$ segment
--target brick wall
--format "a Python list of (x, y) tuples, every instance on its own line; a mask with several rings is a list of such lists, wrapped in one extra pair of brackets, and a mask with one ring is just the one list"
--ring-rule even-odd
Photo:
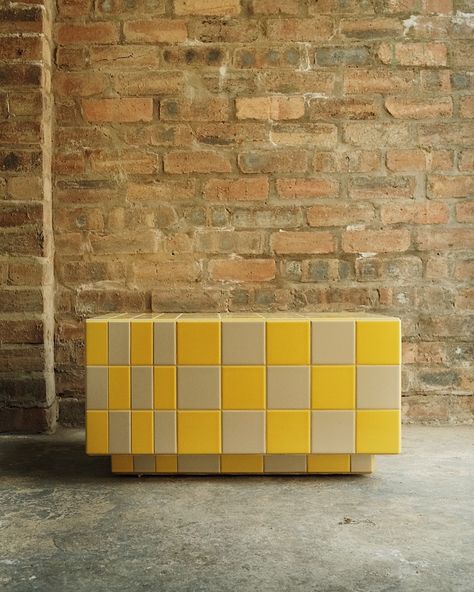
[(54, 322), (53, 249), (51, 211), (51, 140), (52, 100), (51, 87), (52, 21), (50, 8), (37, 2), (21, 4), (2, 2), (0, 6), (0, 198), (1, 202), (0, 217), (0, 431), (44, 431), (53, 428), (56, 420), (53, 355)]
[[(83, 318), (94, 314), (116, 310), (374, 310), (402, 317), (404, 336), (404, 408), (407, 421), (472, 422), (473, 276), (474, 102), (473, 4), (466, 0), (60, 0), (54, 28), (55, 58), (54, 216), (56, 303), (56, 386), (60, 401), (60, 420), (69, 425), (83, 421)], [(6, 271), (2, 272), (7, 291), (25, 290), (25, 298), (7, 301), (39, 309), (34, 290), (15, 286), (35, 274)], [(29, 233), (19, 217), (17, 243), (40, 258)], [(39, 164), (22, 152), (17, 167), (38, 180)], [(29, 114), (18, 136), (36, 140)], [(38, 330), (29, 320), (18, 340)], [(18, 181), (21, 201), (33, 185)]]

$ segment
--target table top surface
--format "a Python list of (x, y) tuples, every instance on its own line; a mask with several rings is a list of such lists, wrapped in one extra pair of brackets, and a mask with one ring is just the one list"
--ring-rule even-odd
[(293, 321), (304, 320), (386, 320), (399, 321), (397, 317), (390, 316), (373, 313), (357, 312), (328, 312), (324, 313), (310, 312), (274, 312), (270, 313), (238, 312), (233, 313), (229, 312), (221, 313), (204, 312), (200, 313), (110, 313), (88, 319), (87, 322), (100, 321), (168, 321), (172, 320), (181, 321), (190, 321), (194, 320), (198, 321), (207, 320), (223, 321), (242, 320), (260, 321), (273, 320), (289, 320)]

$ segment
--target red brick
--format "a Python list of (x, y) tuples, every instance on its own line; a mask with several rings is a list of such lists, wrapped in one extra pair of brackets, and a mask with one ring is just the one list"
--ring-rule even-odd
[[(159, 52), (155, 46), (127, 45), (118, 45), (114, 46), (91, 46), (89, 50), (89, 55), (88, 60), (96, 69), (105, 70), (121, 70), (129, 68), (138, 68), (146, 66), (153, 66), (157, 67), (160, 63), (160, 57)], [(147, 75), (152, 74), (149, 71)]]
[(230, 173), (232, 168), (229, 159), (223, 154), (218, 152), (201, 150), (202, 151), (188, 151), (170, 152), (164, 155), (164, 170), (168, 173), (178, 174), (201, 173)]
[(474, 194), (474, 175), (470, 176), (450, 176), (444, 175), (440, 176), (436, 175), (430, 175), (428, 178), (428, 196), (435, 198), (459, 198), (471, 196)]
[(377, 253), (400, 252), (406, 251), (409, 249), (411, 242), (409, 230), (404, 229), (398, 230), (349, 230), (344, 233), (342, 239), (342, 250), (349, 253)]
[(385, 93), (409, 91), (415, 89), (417, 85), (417, 78), (414, 71), (410, 70), (368, 69), (353, 69), (347, 68), (344, 73), (344, 90), (346, 94), (363, 93)]
[(251, 151), (238, 154), (238, 163), (240, 170), (244, 173), (278, 173), (305, 172), (307, 169), (307, 155), (305, 151), (299, 150), (269, 150), (265, 151)]
[(266, 143), (268, 136), (267, 128), (265, 123), (251, 123), (247, 122), (243, 123), (235, 123), (208, 123), (196, 124), (194, 127), (194, 134), (197, 140), (205, 144), (211, 144), (228, 146), (229, 145), (239, 145), (245, 143), (251, 142), (255, 145), (262, 143)]
[(273, 126), (270, 133), (270, 137), (273, 144), (277, 145), (296, 146), (309, 146), (312, 148), (328, 149), (336, 147), (337, 141), (337, 127), (331, 124), (313, 123), (311, 124), (305, 123), (303, 124), (279, 124)]
[(474, 171), (474, 149), (466, 149), (461, 152), (459, 156), (459, 170), (465, 172)]
[(346, 98), (342, 99), (314, 99), (310, 101), (309, 113), (310, 119), (315, 120), (350, 119), (356, 120), (363, 119), (374, 119), (380, 114), (380, 108), (375, 100), (367, 99)]
[(217, 254), (233, 254), (237, 253), (240, 255), (262, 255), (265, 249), (265, 235), (260, 231), (246, 231), (224, 230), (204, 230), (197, 233), (196, 250), (199, 252)]
[(301, 12), (301, 5), (300, 0), (252, 0), (251, 9), (253, 15), (277, 15), (284, 14), (296, 16)]
[(374, 208), (366, 204), (352, 204), (330, 205), (321, 205), (317, 204), (308, 209), (307, 217), (309, 225), (314, 227), (327, 226), (344, 226), (352, 224), (359, 224), (371, 222), (374, 218)]
[(240, 15), (240, 0), (174, 0), (174, 10), (176, 15), (194, 15), (217, 16), (224, 16), (226, 17)]
[(113, 75), (113, 85), (115, 89), (121, 96), (128, 95), (143, 95), (147, 96), (158, 95), (169, 95), (180, 94), (183, 89), (183, 76), (182, 72), (148, 72), (145, 77), (141, 71), (136, 72), (127, 72)]
[(337, 197), (339, 186), (336, 180), (320, 178), (313, 179), (309, 178), (296, 178), (288, 179), (278, 179), (276, 183), (277, 191), (280, 198), (288, 198), (305, 199)]
[(426, 155), (424, 151), (417, 149), (393, 149), (386, 152), (386, 163), (388, 169), (395, 172), (404, 171), (425, 171), (427, 167), (426, 159)]
[(106, 89), (109, 84), (107, 76), (103, 74), (94, 72), (65, 72), (59, 71), (55, 73), (54, 84), (54, 88), (58, 95), (67, 97), (74, 96), (78, 96), (85, 97), (101, 93)]
[(160, 118), (165, 121), (228, 121), (230, 114), (229, 103), (228, 99), (219, 97), (207, 97), (194, 100), (180, 99), (164, 99), (160, 105)]
[(58, 0), (57, 6), (58, 8), (58, 13), (60, 17), (78, 17), (87, 16), (90, 12), (92, 4), (92, 0)]
[(137, 262), (132, 265), (131, 276), (133, 280), (139, 287), (150, 286), (155, 287), (157, 282), (193, 282), (198, 281), (201, 271), (198, 262), (190, 261), (168, 261), (160, 259), (156, 261), (150, 261), (146, 259)]
[(377, 151), (372, 151), (350, 150), (346, 152), (316, 152), (313, 161), (313, 167), (316, 172), (373, 172), (381, 170), (381, 154)]
[(126, 193), (127, 201), (141, 203), (161, 201), (186, 200), (193, 199), (196, 191), (195, 183), (192, 179), (174, 180), (169, 180), (161, 179), (159, 181), (145, 184), (129, 182), (127, 186)]
[(334, 73), (319, 71), (305, 71), (301, 72), (293, 70), (274, 71), (270, 70), (262, 73), (261, 78), (262, 88), (267, 92), (275, 92), (289, 94), (321, 93), (330, 95), (333, 91), (335, 83), (335, 77)]
[(271, 248), (277, 254), (282, 255), (313, 254), (332, 253), (335, 249), (335, 244), (333, 235), (329, 232), (319, 232), (313, 231), (309, 232), (301, 231), (293, 232), (282, 231), (271, 234)]
[(467, 118), (474, 118), (474, 96), (469, 96), (461, 98), (460, 107), (460, 112), (462, 117)]
[(466, 223), (470, 224), (474, 223), (474, 202), (470, 201), (471, 202), (460, 203), (456, 205), (456, 220), (461, 223)]
[(210, 276), (212, 280), (220, 281), (243, 282), (262, 282), (274, 280), (276, 273), (276, 267), (274, 259), (216, 259), (209, 262), (208, 267)]
[(233, 63), (236, 68), (251, 69), (284, 68), (295, 69), (301, 64), (302, 58), (302, 51), (300, 47), (294, 45), (285, 47), (280, 44), (276, 46), (262, 47), (251, 47), (239, 48), (235, 50)]
[(372, 148), (381, 146), (388, 147), (403, 147), (411, 144), (411, 130), (405, 123), (381, 123), (375, 122), (371, 123), (367, 122), (352, 122), (344, 125), (343, 130), (344, 141), (349, 144), (360, 147), (374, 149)]
[(269, 186), (267, 177), (253, 177), (255, 178), (231, 179), (227, 179), (217, 178), (206, 181), (203, 187), (203, 198), (213, 201), (264, 201), (268, 198)]
[(38, 33), (43, 30), (43, 14), (40, 6), (19, 6), (15, 3), (12, 7), (7, 7), (9, 3), (5, 2), (0, 9), (0, 34), (9, 33), (19, 34)]
[(267, 20), (267, 36), (271, 41), (319, 42), (326, 41), (330, 39), (333, 33), (333, 20), (329, 17), (320, 17), (312, 19), (282, 18)]
[(82, 104), (84, 116), (87, 121), (96, 122), (128, 122), (151, 121), (153, 117), (153, 104), (152, 99), (148, 98), (139, 99), (139, 98), (125, 98), (123, 99), (93, 99), (83, 100)]
[(446, 43), (434, 42), (432, 43), (395, 43), (395, 58), (398, 63), (403, 66), (425, 66), (429, 67), (438, 66), (447, 66), (447, 47)]
[(201, 19), (191, 19), (188, 21), (189, 33), (189, 38), (198, 40), (203, 43), (246, 43), (255, 41), (263, 37), (262, 30), (258, 21), (253, 19), (229, 18), (224, 19), (214, 18), (205, 18)]
[(228, 61), (228, 56), (229, 52), (225, 49), (219, 46), (207, 46), (199, 47), (176, 46), (163, 49), (163, 57), (164, 63), (174, 67), (185, 68), (220, 67)]
[(452, 98), (420, 99), (416, 99), (400, 97), (390, 97), (385, 100), (385, 107), (390, 114), (395, 118), (408, 119), (422, 119), (444, 117), (450, 117), (453, 111)]
[(95, 22), (86, 24), (73, 24), (65, 23), (59, 24), (56, 28), (56, 40), (59, 45), (90, 44), (109, 44), (118, 43), (119, 39), (119, 28), (117, 23), (107, 22)]
[(26, 36), (19, 37), (16, 35), (5, 35), (0, 37), (0, 60), (5, 61), (21, 60), (22, 61), (39, 61), (43, 59), (45, 48), (43, 39), (39, 36), (26, 37)]
[(254, 97), (250, 98), (236, 98), (236, 115), (238, 119), (277, 120), (289, 120), (298, 119), (304, 116), (305, 109), (303, 97)]
[(380, 214), (383, 224), (396, 224), (400, 223), (411, 224), (443, 224), (448, 222), (449, 216), (449, 210), (446, 203), (427, 202), (422, 204), (415, 203), (395, 205), (382, 205)]
[(447, 249), (454, 250), (468, 250), (474, 248), (474, 234), (471, 229), (461, 228), (438, 228), (435, 233), (429, 229), (421, 229), (418, 231), (416, 243), (417, 248), (422, 251), (439, 250), (443, 250)]
[(354, 177), (350, 183), (349, 188), (349, 197), (355, 200), (368, 199), (401, 199), (414, 198), (416, 182), (414, 177), (380, 177), (375, 176), (371, 177)]
[(124, 24), (124, 34), (126, 42), (161, 43), (171, 43), (182, 42), (187, 39), (187, 28), (185, 20), (171, 19), (156, 19), (154, 20), (148, 20), (126, 21)]
[(375, 17), (377, 18), (364, 19), (360, 18), (356, 19), (343, 19), (340, 26), (342, 34), (347, 37), (352, 38), (368, 39), (400, 35), (403, 29), (401, 23), (398, 19), (385, 17)]

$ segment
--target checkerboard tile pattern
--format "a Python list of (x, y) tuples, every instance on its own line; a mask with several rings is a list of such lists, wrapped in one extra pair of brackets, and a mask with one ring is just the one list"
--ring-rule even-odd
[(401, 348), (400, 321), (395, 318), (372, 315), (264, 314), (118, 314), (89, 319), (86, 323), (87, 396), (86, 451), (93, 455), (111, 455), (113, 472), (125, 473), (326, 473), (372, 472), (373, 454), (394, 454), (400, 451), (400, 380)]

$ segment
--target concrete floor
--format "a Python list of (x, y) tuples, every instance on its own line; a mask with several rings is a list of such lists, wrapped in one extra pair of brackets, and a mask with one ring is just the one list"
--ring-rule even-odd
[(143, 477), (112, 477), (106, 458), (87, 458), (83, 451), (83, 433), (78, 430), (63, 431), (53, 436), (4, 436), (0, 438), (0, 583), (1, 591), (100, 592), (153, 590), (166, 591), (267, 591), (382, 592), (395, 591), (472, 592), (474, 585), (474, 428), (405, 426), (403, 456), (378, 458), (374, 476), (292, 477)]

